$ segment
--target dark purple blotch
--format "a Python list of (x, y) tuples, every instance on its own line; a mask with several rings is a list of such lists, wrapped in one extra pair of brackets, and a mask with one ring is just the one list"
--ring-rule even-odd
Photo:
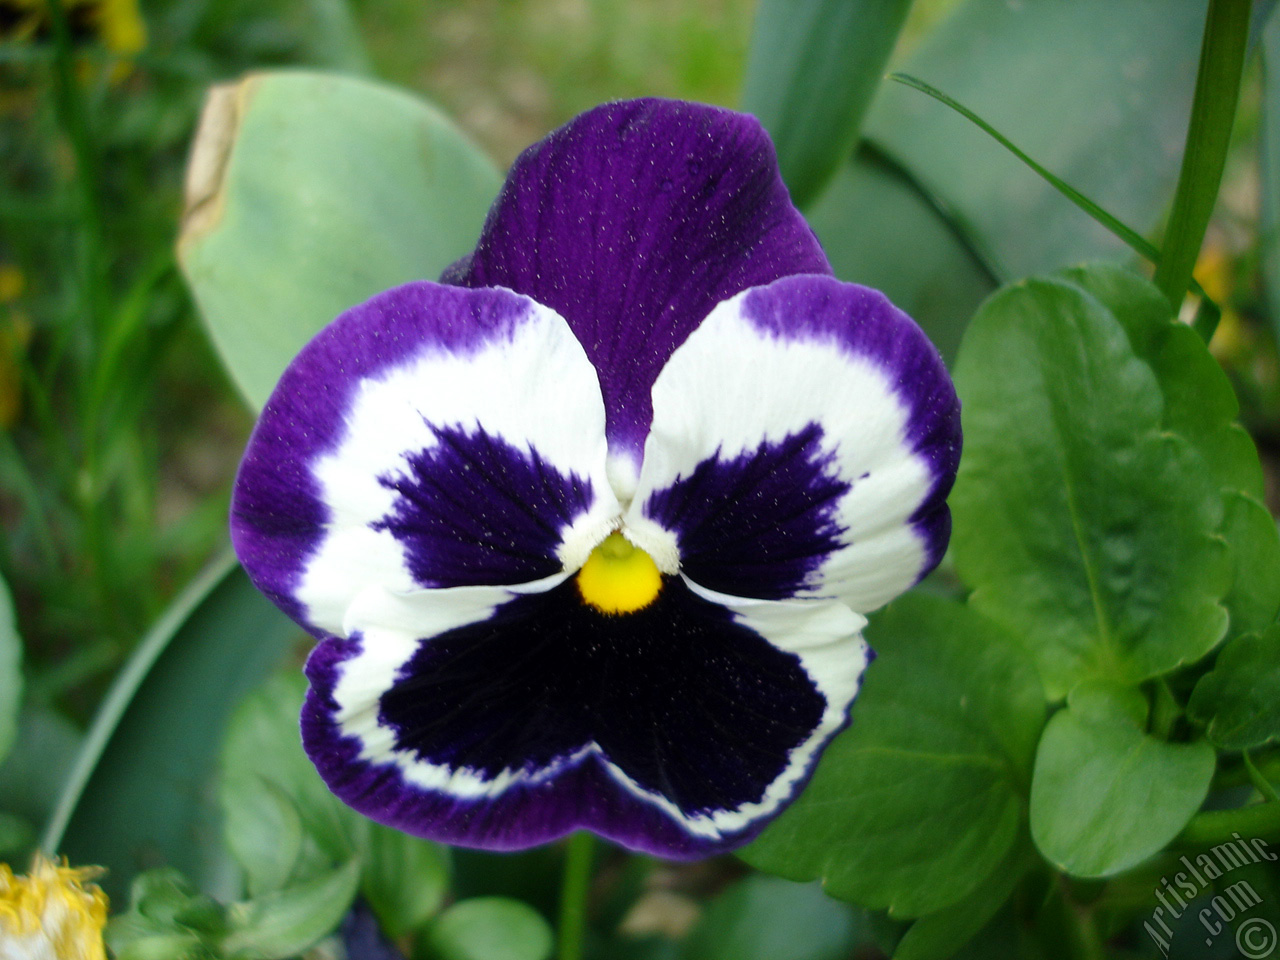
[(683, 572), (698, 585), (733, 596), (773, 600), (790, 598), (813, 582), (813, 575), (831, 552), (839, 548), (844, 530), (836, 520), (839, 500), (851, 487), (837, 475), (833, 453), (822, 450), (823, 431), (816, 423), (809, 426), (776, 442), (761, 442), (757, 448), (726, 459), (718, 453), (700, 463), (691, 474), (650, 495), (643, 508), (646, 515), (676, 534)]
[[(633, 849), (678, 859), (706, 856), (742, 844), (761, 831), (768, 817), (746, 824), (738, 833), (711, 841), (694, 835), (654, 805), (625, 788), (595, 755), (566, 760), (591, 741), (631, 779), (690, 814), (731, 808), (758, 801), (821, 721), (827, 705), (795, 655), (780, 650), (735, 620), (729, 610), (696, 597), (679, 578), (667, 578), (656, 602), (633, 615), (607, 616), (582, 603), (572, 580), (544, 594), (519, 597), (498, 608), (492, 618), (424, 641), (380, 703), (380, 721), (395, 730), (398, 747), (430, 762), (492, 774), (507, 768), (535, 770), (559, 763), (558, 773), (541, 783), (513, 786), (495, 798), (461, 798), (408, 785), (395, 766), (360, 760), (358, 742), (340, 735), (332, 693), (345, 661), (360, 651), (361, 639), (324, 641), (306, 666), (312, 687), (302, 716), (307, 751), (331, 789), (360, 812), (400, 830), (454, 844), (512, 850), (552, 840), (578, 828), (589, 828)], [(816, 753), (792, 789), (800, 792), (816, 759)]]
[(406, 457), (406, 471), (378, 478), (380, 483), (398, 494), (390, 514), (373, 524), (375, 530), (389, 530), (404, 546), (407, 565), (416, 582), (427, 587), (522, 584), (556, 574), (562, 569), (556, 555), (564, 529), (589, 508), (593, 498), (591, 482), (572, 473), (564, 476), (533, 450), (524, 451), (481, 429), (468, 431), (456, 426), (440, 427), (428, 424), (438, 443)]

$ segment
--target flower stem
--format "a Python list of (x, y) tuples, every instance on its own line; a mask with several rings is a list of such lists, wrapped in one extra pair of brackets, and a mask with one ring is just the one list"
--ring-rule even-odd
[(586, 923), (587, 903), (595, 846), (595, 836), (585, 831), (581, 831), (572, 835), (568, 842), (561, 892), (560, 909), (558, 960), (581, 960)]
[[(1154, 281), (1177, 312), (1190, 285), (1194, 267), (1219, 190), (1238, 99), (1250, 19), (1250, 0), (1210, 0), (1185, 150), (1177, 188)], [(1208, 329), (1199, 332), (1212, 335)]]
[(1204, 847), (1231, 840), (1237, 833), (1244, 837), (1280, 842), (1280, 803), (1263, 802), (1235, 809), (1202, 812), (1191, 819), (1175, 842), (1178, 846)]
[(1280, 800), (1274, 787), (1253, 762), (1248, 750), (1242, 752), (1242, 761), (1251, 782), (1262, 796), (1265, 802), (1280, 802)]

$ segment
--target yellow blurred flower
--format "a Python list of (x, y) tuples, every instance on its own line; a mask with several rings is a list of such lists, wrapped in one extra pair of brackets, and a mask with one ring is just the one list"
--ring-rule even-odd
[(28, 877), (15, 876), (7, 864), (0, 864), (0, 957), (22, 960), (106, 960), (102, 931), (107, 919), (108, 899), (96, 885), (86, 882), (101, 874), (101, 869), (96, 867), (74, 868), (54, 862), (37, 853)]

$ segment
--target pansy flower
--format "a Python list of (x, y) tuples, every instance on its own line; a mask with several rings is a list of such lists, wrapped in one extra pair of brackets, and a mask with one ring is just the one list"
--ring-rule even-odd
[(527, 150), (515, 163), (472, 252), (436, 282), (409, 282), (349, 310), (321, 332), (288, 367), (256, 426), (235, 486), (232, 519), (235, 548), (255, 584), (320, 640), (306, 667), (311, 686), (301, 721), (306, 750), (337, 796), (375, 820), (438, 841), (497, 849), (525, 848), (585, 827), (632, 849), (672, 858), (702, 857), (749, 841), (800, 792), (825, 746), (844, 725), (871, 654), (861, 636), (866, 614), (911, 586), (939, 562), (950, 532), (946, 503), (961, 446), (956, 395), (938, 354), (917, 326), (876, 291), (835, 280), (816, 238), (789, 201), (770, 141), (755, 119), (720, 108), (646, 99), (594, 108)]

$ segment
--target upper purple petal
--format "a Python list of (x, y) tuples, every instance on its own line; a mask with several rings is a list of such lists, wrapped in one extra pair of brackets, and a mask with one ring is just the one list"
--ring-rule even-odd
[(668, 358), (718, 303), (743, 290), (795, 274), (831, 274), (831, 268), (814, 235), (793, 205), (781, 180), (772, 143), (755, 118), (720, 108), (676, 101), (645, 99), (604, 105), (583, 114), (528, 149), (517, 159), (491, 211), (474, 254), (447, 271), (444, 281), (472, 287), (501, 286), (529, 296), (564, 316), (600, 375), (611, 451), (628, 454), (638, 462), (652, 416), (651, 387)]

